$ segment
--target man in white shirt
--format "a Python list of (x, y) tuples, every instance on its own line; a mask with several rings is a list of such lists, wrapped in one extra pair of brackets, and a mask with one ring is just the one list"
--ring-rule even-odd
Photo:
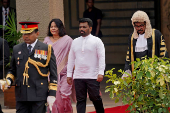
[[(67, 80), (68, 84), (72, 84), (72, 74), (74, 80), (76, 93), (77, 105), (77, 113), (85, 113), (86, 109), (86, 105), (87, 93), (88, 92), (90, 100), (93, 102), (95, 108), (97, 113), (104, 113), (104, 110), (102, 100), (99, 94), (100, 84), (100, 83), (103, 79), (104, 72), (105, 68), (105, 50), (104, 45), (100, 38), (91, 35), (92, 27), (93, 24), (91, 19), (87, 18), (83, 18), (79, 20), (79, 31), (81, 35), (81, 36), (75, 39), (72, 43), (72, 45), (69, 53), (67, 69)], [(74, 68), (74, 73), (73, 71)]]

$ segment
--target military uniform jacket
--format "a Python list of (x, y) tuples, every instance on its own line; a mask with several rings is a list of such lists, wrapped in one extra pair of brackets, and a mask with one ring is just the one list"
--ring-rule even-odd
[[(159, 30), (154, 30), (153, 28), (153, 32), (151, 37), (147, 38), (147, 42), (148, 52), (147, 57), (154, 57), (155, 54), (158, 57), (167, 57), (168, 59), (168, 54), (166, 46), (164, 37), (163, 36)], [(133, 67), (132, 68), (131, 62), (136, 60), (135, 54), (134, 51), (135, 53), (135, 48), (137, 40), (138, 39), (134, 39), (132, 35), (133, 34), (131, 34), (128, 39), (128, 48), (126, 57), (125, 62), (125, 67), (124, 69), (125, 71), (128, 70), (128, 69), (132, 71)]]
[[(56, 61), (52, 48), (51, 49), (51, 57), (49, 63), (47, 67), (39, 67), (41, 72), (44, 74), (47, 74), (49, 70), (50, 71), (50, 75), (49, 77), (50, 81), (48, 83), (48, 77), (44, 77), (39, 74), (37, 70), (33, 65), (29, 63), (28, 66), (29, 66), (28, 73), (29, 76), (28, 81), (28, 85), (24, 84), (23, 83), (23, 75), (25, 68), (25, 63), (27, 62), (28, 58), (29, 57), (34, 60), (40, 62), (44, 64), (46, 63), (46, 59), (34, 58), (35, 50), (41, 50), (48, 51), (48, 45), (45, 44), (39, 41), (37, 41), (37, 42), (30, 55), (28, 52), (27, 45), (25, 42), (14, 46), (13, 51), (13, 55), (11, 61), (11, 67), (9, 70), (6, 78), (11, 80), (13, 82), (15, 78), (15, 91), (16, 101), (39, 101), (46, 100), (47, 98), (47, 96), (56, 96), (57, 84), (57, 72)], [(51, 84), (54, 84), (50, 87), (48, 86)]]

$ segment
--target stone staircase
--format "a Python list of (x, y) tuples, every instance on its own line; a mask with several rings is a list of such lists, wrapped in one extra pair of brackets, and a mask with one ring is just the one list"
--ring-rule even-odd
[(155, 15), (154, 6), (154, 0), (100, 0), (96, 0), (95, 4), (95, 8), (96, 7), (102, 10), (103, 14), (103, 17), (101, 29), (104, 36), (102, 38), (103, 43), (104, 41), (106, 52), (106, 63), (109, 64), (124, 64), (125, 60), (125, 57), (127, 49), (128, 36), (133, 32), (133, 27), (131, 22), (131, 18), (134, 12), (138, 10), (142, 10), (148, 13), (149, 16), (151, 20), (152, 25), (154, 26), (155, 22), (154, 15)]

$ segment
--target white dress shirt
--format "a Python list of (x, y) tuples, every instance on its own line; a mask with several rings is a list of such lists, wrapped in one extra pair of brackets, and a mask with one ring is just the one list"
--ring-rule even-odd
[(147, 40), (148, 39), (144, 38), (144, 34), (139, 34), (139, 38), (138, 36), (135, 49), (135, 52), (142, 52), (146, 50), (148, 50), (147, 44)]
[(33, 46), (32, 47), (31, 50), (31, 53), (33, 49), (38, 40), (37, 38), (34, 43), (30, 44), (28, 44), (27, 45), (27, 49), (29, 45)]
[[(94, 36), (90, 34), (89, 36), (83, 37), (81, 36), (73, 40), (69, 54), (68, 60), (67, 71), (67, 77), (72, 77), (73, 74), (73, 79), (97, 79), (98, 75), (99, 74), (104, 75), (105, 65), (105, 50), (104, 45), (100, 38)], [(73, 71), (74, 66), (75, 66), (75, 70)], [(74, 71), (74, 75), (73, 73)]]

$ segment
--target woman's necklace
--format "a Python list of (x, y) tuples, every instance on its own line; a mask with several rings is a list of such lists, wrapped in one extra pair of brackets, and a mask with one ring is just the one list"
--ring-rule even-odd
[(53, 37), (52, 36), (53, 40), (58, 40), (60, 37), (55, 38)]
[(57, 41), (59, 38), (60, 40), (60, 37), (56, 38), (55, 39), (52, 35), (51, 40), (53, 43)]

